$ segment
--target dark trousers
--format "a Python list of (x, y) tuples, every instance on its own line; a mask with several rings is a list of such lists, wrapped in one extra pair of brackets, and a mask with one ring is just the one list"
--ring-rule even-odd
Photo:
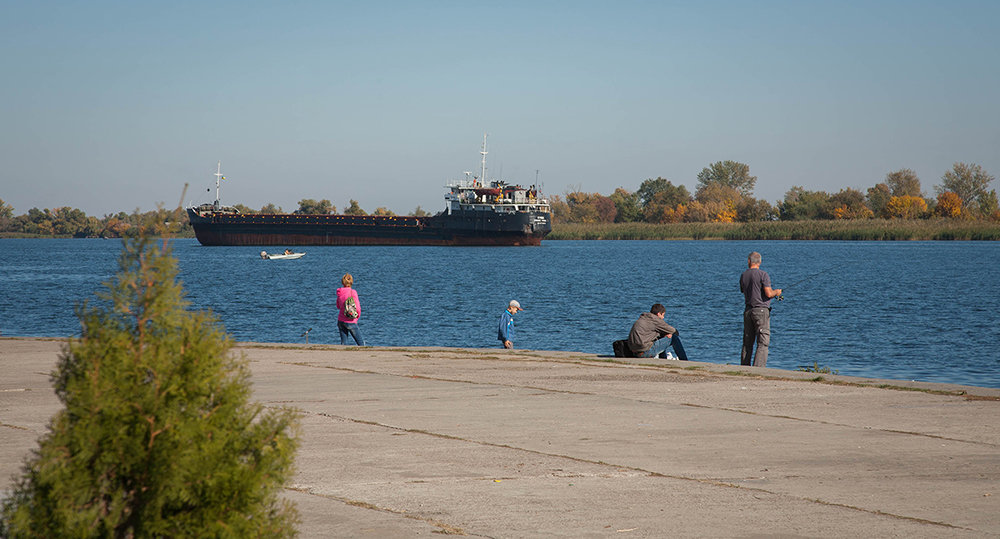
[[(742, 365), (751, 365), (751, 354), (753, 354), (752, 366), (765, 367), (767, 361), (770, 336), (770, 309), (766, 307), (757, 307), (744, 311), (744, 324), (743, 341), (740, 358)], [(756, 353), (753, 353), (755, 341), (757, 345)]]

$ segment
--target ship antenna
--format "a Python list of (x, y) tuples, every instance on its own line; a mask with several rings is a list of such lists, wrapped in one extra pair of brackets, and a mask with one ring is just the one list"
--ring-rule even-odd
[(482, 154), (482, 171), (481, 180), (485, 187), (486, 183), (486, 157), (487, 153), (486, 147), (487, 135), (488, 134), (484, 133), (484, 139), (482, 149), (480, 153)]
[(220, 205), (220, 181), (223, 177), (221, 174), (221, 161), (219, 161), (217, 165), (217, 171), (214, 175), (216, 176), (216, 189), (217, 187), (216, 196), (216, 205)]

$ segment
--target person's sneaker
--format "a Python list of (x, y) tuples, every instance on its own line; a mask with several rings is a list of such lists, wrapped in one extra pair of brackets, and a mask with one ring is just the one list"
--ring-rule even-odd
[(672, 354), (671, 352), (667, 352), (667, 354), (665, 358), (667, 360), (676, 360), (676, 359)]

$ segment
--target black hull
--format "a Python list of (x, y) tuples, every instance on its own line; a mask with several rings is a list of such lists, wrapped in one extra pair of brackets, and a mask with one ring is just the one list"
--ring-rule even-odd
[(204, 216), (189, 208), (188, 216), (199, 243), (209, 246), (320, 245), (393, 245), (488, 246), (537, 246), (551, 230), (549, 214), (542, 212), (501, 213), (478, 211), (457, 211), (450, 214), (444, 213), (432, 217), (265, 214), (251, 214), (211, 213)]

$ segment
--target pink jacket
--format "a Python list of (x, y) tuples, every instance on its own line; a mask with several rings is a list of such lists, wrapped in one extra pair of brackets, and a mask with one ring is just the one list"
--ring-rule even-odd
[[(337, 289), (337, 307), (339, 311), (338, 320), (339, 322), (352, 323), (356, 323), (361, 313), (360, 301), (357, 292), (352, 288), (342, 287)], [(358, 318), (351, 318), (347, 317), (344, 311), (345, 309), (345, 304), (348, 297), (354, 297), (355, 302), (358, 313)]]

